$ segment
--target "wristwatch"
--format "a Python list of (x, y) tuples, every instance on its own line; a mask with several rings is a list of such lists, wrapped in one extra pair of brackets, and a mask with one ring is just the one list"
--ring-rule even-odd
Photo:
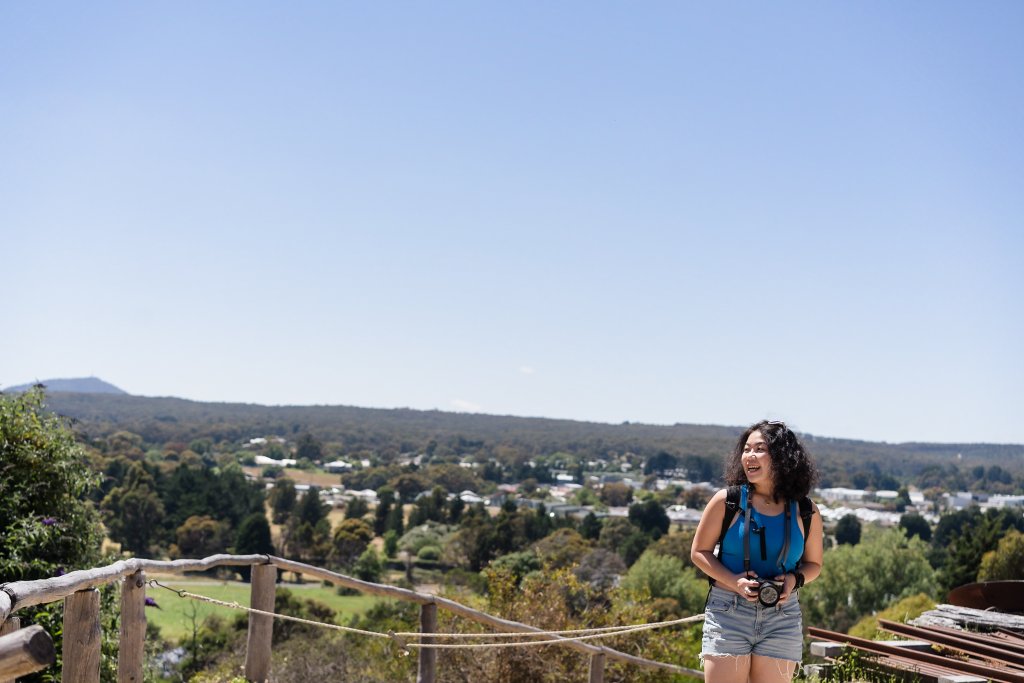
[(794, 589), (799, 589), (803, 587), (805, 582), (805, 578), (803, 574), (797, 571), (792, 572), (794, 576), (796, 581)]

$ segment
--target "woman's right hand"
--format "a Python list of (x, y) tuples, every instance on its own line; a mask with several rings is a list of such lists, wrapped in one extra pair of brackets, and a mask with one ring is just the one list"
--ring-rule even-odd
[(732, 590), (748, 601), (753, 602), (758, 600), (758, 593), (759, 583), (756, 576), (753, 572), (749, 572), (745, 575), (736, 575)]

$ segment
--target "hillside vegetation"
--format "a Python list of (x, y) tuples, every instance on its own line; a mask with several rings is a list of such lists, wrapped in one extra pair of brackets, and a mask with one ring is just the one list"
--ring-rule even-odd
[[(495, 457), (498, 449), (512, 449), (517, 456), (529, 458), (563, 452), (584, 460), (601, 460), (632, 454), (642, 461), (664, 451), (674, 456), (706, 459), (715, 477), (720, 473), (720, 461), (733, 445), (742, 427), (691, 424), (657, 425), (626, 423), (616, 425), (577, 421), (395, 409), (375, 409), (341, 406), (266, 406), (249, 404), (196, 402), (182, 399), (50, 392), (48, 398), (49, 408), (76, 421), (75, 430), (87, 440), (105, 437), (117, 431), (132, 432), (151, 444), (209, 439), (212, 443), (241, 441), (253, 437), (279, 436), (291, 439), (309, 433), (336, 454), (365, 453), (387, 463), (405, 452), (475, 457), (479, 460)], [(1024, 445), (911, 443), (891, 444), (801, 434), (820, 466), (823, 486), (898, 488), (901, 483), (916, 483), (922, 488), (941, 486), (952, 489), (970, 486), (971, 478), (954, 475), (974, 467), (999, 468), (988, 478), (992, 490), (1011, 489), (1011, 477), (1024, 473)]]

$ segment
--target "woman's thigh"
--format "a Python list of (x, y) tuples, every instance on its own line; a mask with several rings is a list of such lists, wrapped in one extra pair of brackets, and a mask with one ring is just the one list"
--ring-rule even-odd
[(751, 655), (750, 660), (749, 673), (751, 681), (759, 683), (789, 683), (793, 678), (798, 662), (758, 655)]
[(760, 679), (752, 676), (750, 655), (741, 656), (733, 655), (704, 655), (703, 663), (705, 683), (746, 683), (751, 680), (760, 683)]

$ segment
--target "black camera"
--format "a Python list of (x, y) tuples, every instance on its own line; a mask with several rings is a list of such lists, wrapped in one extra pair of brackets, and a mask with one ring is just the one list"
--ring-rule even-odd
[(783, 582), (764, 578), (758, 578), (758, 600), (764, 607), (771, 607), (777, 604), (782, 594), (784, 587)]

